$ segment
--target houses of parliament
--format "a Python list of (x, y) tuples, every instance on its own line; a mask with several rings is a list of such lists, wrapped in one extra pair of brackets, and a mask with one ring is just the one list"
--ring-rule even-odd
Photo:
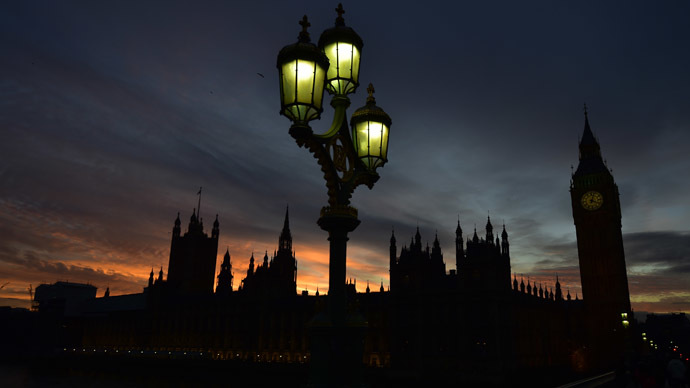
[[(409, 244), (400, 243), (394, 233), (389, 240), (390, 287), (358, 293), (353, 285), (348, 285), (348, 307), (366, 320), (363, 363), (373, 367), (386, 367), (423, 374), (466, 374), (509, 373), (520, 368), (564, 367), (582, 371), (619, 361), (632, 319), (621, 230), (621, 213), (618, 189), (585, 114), (584, 132), (579, 143), (579, 165), (571, 177), (570, 194), (576, 232), (583, 297), (572, 295), (557, 281), (549, 287), (512, 275), (509, 233), (505, 225), (495, 227), (489, 217), (483, 231), (474, 230), (467, 237), (458, 220), (455, 232), (454, 263), (448, 268), (448, 255), (435, 237), (432, 246), (423, 246), (419, 228)], [(220, 224), (217, 216), (209, 235), (194, 211), (184, 232), (180, 215), (174, 221), (167, 277), (162, 267), (156, 275), (153, 270), (142, 294), (95, 297), (95, 289), (64, 316), (71, 333), (64, 337), (77, 346), (113, 351), (168, 355), (193, 353), (219, 359), (265, 362), (304, 363), (310, 361), (310, 322), (327, 304), (325, 295), (296, 292), (297, 262), (286, 212), (276, 251), (256, 261), (253, 254), (242, 280), (234, 279), (229, 251), (224, 252), (219, 274), (215, 276)], [(52, 306), (47, 290), (36, 292), (39, 309)]]

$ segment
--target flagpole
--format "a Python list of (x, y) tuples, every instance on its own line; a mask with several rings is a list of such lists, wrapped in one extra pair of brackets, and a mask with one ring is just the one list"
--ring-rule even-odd
[(202, 187), (200, 187), (200, 188), (197, 194), (198, 194), (199, 198), (198, 199), (197, 216), (197, 217), (200, 223), (201, 222), (200, 211), (200, 201), (201, 197)]

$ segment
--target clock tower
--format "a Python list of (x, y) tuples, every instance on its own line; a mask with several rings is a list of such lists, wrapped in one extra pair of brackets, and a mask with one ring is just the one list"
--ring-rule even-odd
[(586, 106), (584, 131), (579, 144), (579, 163), (577, 169), (573, 174), (570, 189), (574, 222), (576, 229), (579, 261), (582, 289), (590, 330), (596, 341), (618, 337), (614, 332), (622, 332), (624, 322), (631, 311), (621, 227), (621, 212), (618, 188), (610, 171), (602, 158), (599, 143), (593, 134), (588, 121)]

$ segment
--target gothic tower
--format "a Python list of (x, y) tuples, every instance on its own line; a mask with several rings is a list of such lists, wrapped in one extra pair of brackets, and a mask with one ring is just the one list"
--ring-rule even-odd
[(279, 237), (279, 251), (285, 251), (292, 254), (292, 239), (289, 227), (289, 208), (286, 208), (286, 212), (285, 216), (283, 229)]
[(456, 248), (456, 271), (460, 272), (459, 271), (461, 263), (464, 258), (465, 254), (464, 255), (463, 238), (462, 229), (460, 225), (459, 218), (458, 220), (456, 230), (456, 238), (455, 242)]
[(217, 276), (218, 280), (216, 290), (216, 294), (226, 296), (230, 295), (232, 293), (233, 281), (232, 267), (231, 260), (228, 247), (224, 256), (219, 275)]
[(289, 209), (286, 208), (284, 223), (279, 239), (279, 247), (277, 252), (271, 261), (271, 268), (273, 272), (272, 282), (276, 295), (290, 295), (294, 296), (296, 293), (296, 287), (297, 265), (295, 254), (292, 247), (292, 238), (289, 226)]
[(168, 288), (171, 292), (179, 294), (209, 294), (213, 292), (219, 231), (218, 216), (213, 224), (212, 233), (210, 237), (203, 231), (203, 221), (197, 217), (196, 208), (190, 218), (188, 230), (185, 234), (181, 236), (179, 213), (173, 228), (167, 280)]
[(618, 188), (610, 171), (602, 158), (599, 142), (592, 133), (585, 109), (585, 120), (584, 131), (579, 144), (579, 164), (572, 177), (570, 189), (574, 222), (576, 229), (578, 251), (582, 290), (590, 321), (598, 323), (591, 325), (603, 335), (610, 334), (621, 325), (621, 313), (630, 313), (630, 302), (621, 228), (621, 212)]
[(297, 259), (296, 261), (295, 253), (292, 249), (292, 238), (289, 226), (289, 212), (286, 210), (284, 225), (279, 237), (279, 247), (270, 260), (267, 251), (264, 256), (262, 264), (258, 265), (255, 270), (255, 262), (253, 252), (251, 257), (248, 271), (246, 276), (242, 281), (240, 288), (245, 294), (257, 296), (276, 297), (291, 297), (296, 295)]

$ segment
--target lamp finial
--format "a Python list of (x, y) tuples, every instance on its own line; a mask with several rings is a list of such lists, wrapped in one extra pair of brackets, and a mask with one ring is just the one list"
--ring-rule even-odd
[(337, 8), (334, 10), (337, 12), (338, 16), (336, 20), (336, 26), (344, 26), (344, 19), (342, 16), (345, 12), (345, 11), (342, 6), (342, 3), (339, 3)]
[(369, 83), (368, 87), (367, 88), (368, 95), (367, 100), (367, 104), (371, 103), (375, 103), (375, 99), (373, 95), (373, 94), (375, 91), (375, 90), (372, 83)]
[(312, 25), (309, 23), (307, 15), (304, 15), (302, 19), (299, 23), (302, 27), (302, 31), (300, 33), (298, 38), (299, 42), (305, 43), (309, 43), (310, 41), (310, 37), (308, 31), (307, 33), (307, 28)]

